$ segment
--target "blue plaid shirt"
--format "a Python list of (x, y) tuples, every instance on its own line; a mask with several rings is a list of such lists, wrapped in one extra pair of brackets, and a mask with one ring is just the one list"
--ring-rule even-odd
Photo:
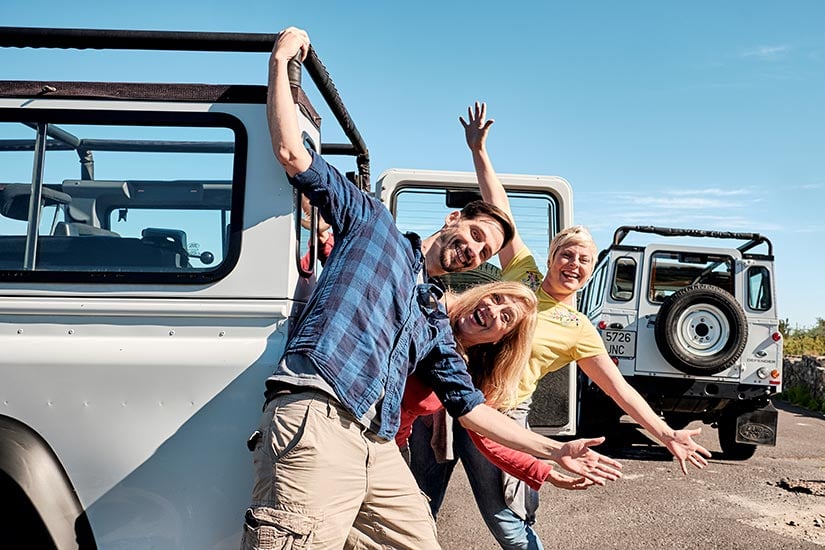
[[(286, 346), (284, 357), (299, 353), (310, 361), (319, 375), (334, 391), (341, 404), (359, 419), (376, 406), (380, 424), (376, 435), (392, 440), (399, 426), (400, 404), (407, 377), (415, 370), (434, 390), (452, 416), (462, 416), (484, 401), (483, 395), (473, 384), (462, 357), (458, 354), (444, 306), (439, 301), (441, 291), (432, 284), (415, 284), (424, 266), (420, 238), (415, 234), (400, 234), (389, 211), (379, 202), (361, 191), (321, 157), (311, 152), (313, 159), (309, 169), (290, 179), (290, 183), (306, 195), (334, 230), (335, 244), (302, 317)], [(277, 372), (269, 380), (277, 379)]]

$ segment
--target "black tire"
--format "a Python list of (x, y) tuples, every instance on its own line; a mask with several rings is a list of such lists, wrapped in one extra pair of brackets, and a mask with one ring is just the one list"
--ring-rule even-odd
[(722, 450), (724, 458), (730, 460), (746, 460), (752, 457), (756, 453), (757, 445), (736, 442), (736, 416), (730, 415), (724, 415), (718, 422), (718, 435), (720, 446)]
[(712, 375), (732, 366), (744, 351), (748, 333), (747, 321), (743, 309), (729, 293), (713, 285), (697, 284), (678, 290), (664, 301), (658, 313), (654, 330), (657, 346), (665, 359), (675, 368), (687, 374), (698, 375)]
[(686, 413), (664, 413), (664, 419), (670, 427), (676, 430), (684, 429), (687, 426), (693, 421), (698, 419), (697, 415)]

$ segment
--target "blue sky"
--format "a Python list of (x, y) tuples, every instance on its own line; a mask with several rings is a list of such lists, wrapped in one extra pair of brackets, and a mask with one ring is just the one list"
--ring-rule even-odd
[[(797, 326), (809, 326), (825, 314), (825, 287), (822, 283), (825, 221), (825, 3), (819, 1), (641, 2), (430, 2), (327, 1), (309, 2), (178, 0), (129, 2), (90, 0), (79, 4), (46, 0), (3, 0), (1, 25), (273, 33), (290, 24), (306, 29), (371, 151), (373, 178), (388, 168), (473, 169), (457, 118), (474, 99), (486, 101), (495, 122), (488, 145), (498, 172), (560, 175), (574, 186), (574, 221), (590, 226), (600, 248), (606, 246), (618, 225), (657, 225), (763, 233), (775, 244), (779, 314)], [(168, 54), (36, 51), (0, 50), (0, 79), (86, 79), (266, 83), (265, 54)], [(341, 141), (329, 123), (324, 141)]]

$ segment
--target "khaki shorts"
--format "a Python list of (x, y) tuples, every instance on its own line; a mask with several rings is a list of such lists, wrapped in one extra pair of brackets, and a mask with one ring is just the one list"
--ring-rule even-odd
[(439, 548), (435, 526), (426, 498), (418, 488), (394, 441), (382, 441), (369, 432), (333, 399), (322, 392), (308, 390), (276, 396), (266, 407), (259, 429), (262, 435), (253, 452), (255, 475), (252, 504), (246, 513), (242, 546), (244, 550), (299, 549), (360, 549), (385, 548), (423, 550)]

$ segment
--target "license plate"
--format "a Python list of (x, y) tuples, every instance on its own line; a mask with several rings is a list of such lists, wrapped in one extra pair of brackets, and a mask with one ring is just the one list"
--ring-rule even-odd
[(602, 337), (609, 356), (613, 357), (630, 359), (635, 357), (636, 351), (636, 333), (632, 331), (616, 330), (603, 330)]

